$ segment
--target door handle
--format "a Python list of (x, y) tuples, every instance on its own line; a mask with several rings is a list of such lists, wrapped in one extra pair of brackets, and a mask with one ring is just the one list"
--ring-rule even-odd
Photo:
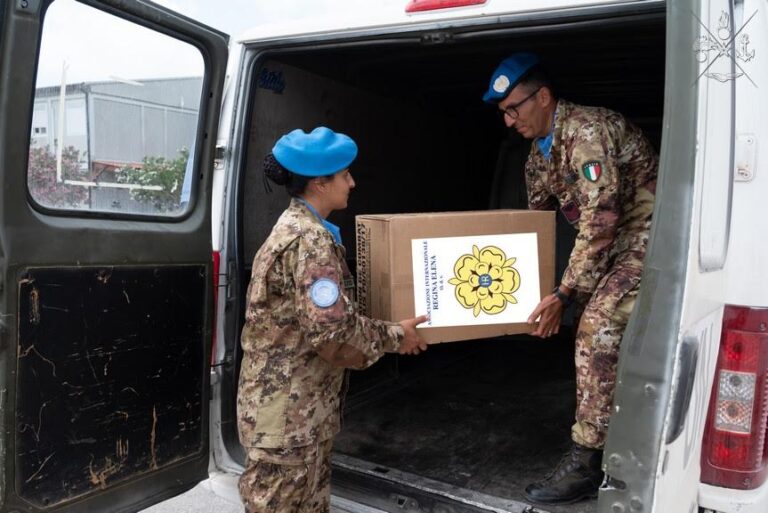
[(679, 371), (676, 378), (675, 387), (676, 392), (672, 402), (672, 408), (670, 416), (670, 428), (667, 433), (666, 444), (670, 444), (682, 433), (689, 406), (696, 374), (698, 359), (699, 341), (697, 337), (693, 336), (685, 336), (682, 342), (678, 356), (679, 366)]

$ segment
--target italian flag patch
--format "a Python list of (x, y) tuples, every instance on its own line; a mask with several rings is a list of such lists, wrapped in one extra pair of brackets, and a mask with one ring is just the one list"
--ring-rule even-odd
[(583, 167), (583, 173), (586, 179), (592, 182), (596, 182), (602, 174), (602, 169), (600, 161), (591, 161), (586, 163)]

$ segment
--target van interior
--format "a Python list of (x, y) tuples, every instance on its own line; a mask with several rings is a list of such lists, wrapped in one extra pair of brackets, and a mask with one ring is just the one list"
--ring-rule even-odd
[[(239, 338), (252, 259), (290, 199), (279, 186), (267, 192), (262, 180), (261, 163), (278, 137), (295, 128), (310, 129), (322, 124), (354, 137), (360, 152), (351, 169), (356, 185), (346, 211), (332, 213), (330, 220), (340, 226), (353, 273), (355, 258), (355, 215), (366, 213), (434, 212), (528, 207), (522, 170), (531, 143), (505, 127), (494, 106), (484, 104), (481, 98), (496, 64), (514, 51), (533, 51), (540, 55), (558, 96), (579, 104), (601, 106), (616, 110), (640, 127), (659, 150), (663, 115), (666, 23), (663, 3), (620, 9), (597, 9), (518, 18), (507, 23), (380, 36), (370, 35), (340, 45), (330, 41), (271, 49), (258, 55), (253, 63), (241, 169), (234, 181), (238, 199), (232, 211), (237, 220), (230, 237), (238, 275), (225, 326), (233, 363), (229, 375), (232, 395), (224, 405), (225, 433), (231, 453), (245, 461), (237, 440), (234, 400), (240, 359)], [(572, 315), (569, 311), (559, 337), (547, 340), (521, 336), (438, 344), (419, 356), (388, 355), (368, 370), (351, 372), (342, 430), (334, 446), (334, 493), (388, 511), (549, 511), (555, 513), (596, 512), (596, 499), (565, 506), (530, 506), (522, 493), (527, 484), (545, 477), (569, 447), (575, 404)], [(556, 281), (565, 267), (576, 233), (558, 213)]]

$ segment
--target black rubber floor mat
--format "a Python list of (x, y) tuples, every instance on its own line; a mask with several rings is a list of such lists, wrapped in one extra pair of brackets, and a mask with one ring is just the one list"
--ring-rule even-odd
[[(395, 358), (397, 362), (381, 362), (376, 368), (352, 375), (343, 431), (337, 438), (335, 448), (338, 453), (497, 497), (524, 500), (522, 492), (526, 485), (545, 476), (557, 463), (569, 446), (575, 399), (572, 339), (564, 337), (549, 341), (524, 337), (457, 343), (431, 347), (424, 356)], [(597, 501), (591, 500), (568, 506), (542, 508), (555, 513), (593, 513)]]

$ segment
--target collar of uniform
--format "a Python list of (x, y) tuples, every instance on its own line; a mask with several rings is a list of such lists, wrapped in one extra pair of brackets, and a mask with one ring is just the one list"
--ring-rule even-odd
[(554, 128), (558, 115), (557, 108), (553, 113), (553, 117), (549, 131), (545, 137), (540, 137), (534, 140), (543, 156), (548, 160), (551, 158), (551, 150), (553, 143)]
[(293, 198), (291, 203), (295, 203), (311, 213), (311, 214), (331, 235), (334, 241), (338, 245), (342, 245), (342, 241), (341, 237), (340, 228), (336, 225), (328, 221), (320, 215), (318, 211), (309, 203), (301, 198)]
[(557, 105), (554, 116), (554, 125), (552, 129), (552, 141), (549, 161), (558, 161), (562, 140), (564, 125), (567, 118), (574, 105), (565, 100), (559, 99)]

